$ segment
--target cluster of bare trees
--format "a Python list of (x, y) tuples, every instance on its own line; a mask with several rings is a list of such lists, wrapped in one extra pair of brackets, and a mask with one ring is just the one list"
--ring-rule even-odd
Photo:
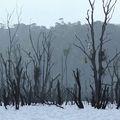
[[(111, 40), (108, 37), (107, 30), (107, 26), (112, 17), (117, 0), (111, 1), (113, 0), (102, 0), (102, 6), (104, 15), (104, 19), (101, 28), (100, 36), (99, 39), (98, 37), (99, 41), (96, 40), (95, 35), (96, 34), (94, 24), (94, 14), (95, 0), (93, 2), (90, 0), (89, 0), (90, 8), (91, 9), (87, 11), (87, 15), (86, 19), (88, 23), (88, 28), (89, 32), (87, 35), (88, 40), (87, 41), (87, 47), (83, 44), (82, 40), (76, 35), (77, 40), (79, 41), (80, 45), (76, 44), (74, 45), (79, 48), (88, 59), (90, 62), (90, 66), (93, 73), (94, 86), (92, 85), (90, 85), (92, 93), (92, 97), (91, 102), (92, 106), (99, 109), (100, 108), (105, 109), (109, 101), (109, 99), (110, 97), (113, 104), (114, 99), (113, 94), (114, 96), (114, 90), (115, 88), (115, 94), (116, 98), (117, 108), (119, 107), (119, 79), (118, 66), (118, 62), (114, 63), (113, 67), (112, 68), (112, 73), (110, 70), (110, 65), (116, 60), (120, 53), (120, 52), (118, 52), (111, 58), (108, 57), (106, 53), (105, 44)], [(111, 80), (112, 81), (110, 85), (105, 82), (104, 79), (105, 76), (108, 71), (109, 71)], [(112, 80), (115, 78), (116, 75), (117, 81), (116, 83)], [(109, 93), (109, 92), (111, 88), (111, 93)], [(114, 83), (116, 84), (115, 87), (114, 87)], [(88, 50), (87, 48), (88, 46)]]
[[(52, 72), (53, 66), (54, 68), (54, 63), (52, 59), (53, 48), (52, 43), (52, 31), (43, 31), (38, 34), (37, 40), (34, 40), (33, 38), (31, 26), (30, 24), (29, 29), (29, 39), (31, 46), (32, 49), (30, 51), (22, 48), (21, 45), (16, 42), (16, 37), (19, 27), (19, 20), (18, 18), (18, 23), (16, 27), (15, 31), (12, 31), (12, 28), (10, 28), (10, 21), (12, 16), (8, 15), (7, 25), (9, 38), (9, 44), (8, 48), (6, 52), (8, 54), (4, 54), (0, 53), (0, 74), (1, 78), (0, 95), (0, 100), (1, 106), (3, 103), (5, 107), (7, 110), (7, 105), (11, 105), (15, 106), (16, 109), (19, 109), (19, 106), (35, 104), (39, 103), (44, 104), (51, 105), (55, 105), (59, 107), (64, 108), (61, 106), (65, 100), (67, 104), (67, 101), (72, 101), (76, 100), (76, 104), (77, 103), (77, 99), (76, 96), (73, 100), (73, 95), (69, 94), (67, 89), (70, 89), (62, 84), (61, 83), (61, 74), (59, 73), (54, 76), (53, 76)], [(36, 43), (36, 45), (34, 41), (38, 41)], [(66, 97), (67, 95), (67, 99), (66, 101)], [(81, 96), (80, 99), (81, 101)]]
[[(20, 44), (17, 44), (16, 39), (16, 35), (19, 28), (19, 24), (20, 20), (18, 15), (18, 24), (14, 33), (11, 30), (10, 25), (11, 15), (8, 15), (7, 24), (8, 31), (9, 37), (9, 45), (7, 50), (7, 54), (5, 56), (0, 52), (0, 77), (1, 81), (0, 92), (0, 104), (4, 103), (5, 108), (7, 109), (7, 105), (13, 105), (17, 109), (19, 109), (19, 106), (35, 104), (38, 103), (51, 105), (55, 105), (62, 108), (61, 105), (65, 102), (71, 102), (71, 104), (76, 104), (80, 108), (85, 108), (82, 102), (81, 93), (82, 95), (81, 88), (81, 78), (79, 69), (73, 70), (74, 83), (73, 88), (69, 88), (68, 84), (64, 85), (62, 76), (59, 72), (56, 76), (53, 76), (52, 71), (54, 64), (52, 57), (53, 50), (52, 43), (52, 31), (46, 32), (40, 32), (37, 38), (37, 42), (36, 46), (32, 35), (31, 26), (29, 26), (29, 38), (31, 45), (32, 51), (28, 51), (22, 48), (21, 48)], [(89, 31), (87, 35), (88, 40), (86, 41), (87, 45), (84, 45), (81, 39), (76, 35), (75, 35), (80, 44), (73, 44), (80, 49), (87, 58), (89, 62), (92, 72), (93, 77), (94, 85), (90, 85), (91, 91), (91, 98), (87, 98), (88, 102), (90, 101), (92, 106), (96, 108), (101, 109), (99, 108), (105, 109), (109, 101), (112, 103), (116, 102), (118, 109), (120, 106), (120, 83), (119, 66), (120, 60), (119, 56), (120, 52), (116, 52), (116, 54), (110, 59), (106, 54), (105, 48), (105, 44), (109, 41), (106, 31), (107, 31), (107, 26), (112, 17), (117, 0), (114, 1), (110, 0), (102, 0), (103, 6), (104, 20), (101, 27), (101, 31), (99, 41), (97, 41), (95, 37), (94, 18), (94, 14), (95, 0), (93, 2), (89, 0), (90, 8), (87, 12), (87, 17), (88, 27)], [(104, 80), (107, 73), (110, 77), (111, 84), (107, 84)], [(66, 82), (67, 80), (67, 68), (66, 66)], [(28, 58), (24, 59), (23, 55), (26, 55)], [(89, 48), (87, 47), (89, 43)]]
[[(52, 52), (53, 50), (51, 46), (52, 41), (51, 40), (52, 35), (51, 32), (47, 33), (44, 32), (39, 34), (38, 40), (37, 42), (37, 46), (34, 45), (32, 36), (30, 27), (29, 30), (29, 37), (33, 51), (34, 52), (29, 52), (25, 50), (22, 49), (20, 45), (15, 43), (15, 36), (17, 32), (18, 26), (14, 34), (11, 31), (11, 29), (8, 24), (9, 39), (10, 43), (8, 48), (7, 55), (6, 54), (5, 58), (1, 52), (0, 57), (1, 63), (0, 61), (1, 67), (0, 71), (1, 73), (1, 90), (0, 95), (1, 93), (1, 99), (0, 99), (4, 104), (5, 108), (7, 108), (6, 106), (11, 104), (16, 106), (16, 109), (19, 109), (19, 104), (24, 105), (29, 104), (27, 105), (31, 105), (31, 103), (37, 103), (48, 104), (48, 101), (52, 103), (53, 104), (62, 104), (61, 97), (61, 87), (58, 78), (59, 78), (59, 74), (54, 77), (52, 76), (51, 71), (54, 64), (53, 64), (51, 59), (52, 57)], [(23, 59), (23, 52), (28, 56), (27, 60)], [(55, 85), (53, 86), (54, 81), (55, 83), (56, 81), (56, 87)]]

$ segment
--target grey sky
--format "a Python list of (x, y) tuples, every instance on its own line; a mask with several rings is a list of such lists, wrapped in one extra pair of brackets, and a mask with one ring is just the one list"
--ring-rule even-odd
[[(67, 22), (72, 22), (81, 21), (82, 24), (86, 23), (85, 16), (86, 18), (86, 12), (89, 7), (88, 0), (0, 0), (0, 22), (1, 22), (5, 23), (6, 21), (7, 10), (10, 14), (12, 12), (15, 7), (16, 9), (16, 3), (19, 7), (18, 8), (22, 7), (22, 12), (21, 19), (22, 17), (22, 22), (27, 24), (32, 23), (37, 23), (38, 25), (42, 25), (51, 26), (55, 24), (55, 22), (56, 22), (60, 21), (57, 19), (62, 18), (64, 18), (64, 21)], [(120, 0), (117, 1), (116, 7), (111, 23), (120, 24)], [(101, 4), (100, 4), (102, 0), (96, 0), (95, 8), (95, 19), (98, 20), (102, 20), (103, 14), (101, 9)], [(12, 20), (14, 24), (16, 21), (16, 17), (14, 16)]]

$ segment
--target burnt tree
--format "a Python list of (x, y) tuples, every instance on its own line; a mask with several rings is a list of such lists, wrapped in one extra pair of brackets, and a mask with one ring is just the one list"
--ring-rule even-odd
[[(104, 89), (106, 89), (104, 85), (102, 85), (102, 82), (107, 69), (111, 63), (119, 54), (120, 53), (114, 54), (116, 55), (111, 58), (110, 58), (108, 63), (106, 64), (105, 62), (107, 58), (105, 51), (105, 43), (106, 43), (111, 40), (109, 39), (108, 38), (106, 33), (107, 31), (107, 26), (112, 17), (117, 0), (111, 1), (113, 0), (106, 0), (108, 1), (102, 0), (102, 5), (104, 16), (104, 21), (102, 23), (100, 35), (99, 40), (98, 42), (95, 37), (96, 30), (95, 32), (94, 19), (94, 14), (95, 0), (93, 2), (90, 0), (89, 0), (90, 8), (91, 9), (87, 11), (87, 15), (86, 19), (88, 23), (88, 28), (90, 32), (87, 35), (88, 40), (87, 43), (86, 41), (87, 45), (84, 45), (81, 39), (76, 35), (76, 39), (79, 41), (80, 45), (76, 44), (74, 45), (79, 48), (88, 59), (90, 62), (90, 66), (93, 74), (94, 86), (92, 90), (92, 93), (94, 97), (94, 107), (99, 108), (97, 109), (102, 108), (101, 103), (102, 98), (102, 94), (104, 91)], [(88, 48), (85, 47), (88, 46)], [(106, 93), (105, 95), (107, 95)]]

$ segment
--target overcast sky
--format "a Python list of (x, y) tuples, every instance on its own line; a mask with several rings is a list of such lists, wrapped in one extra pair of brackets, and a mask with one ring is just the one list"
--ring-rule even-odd
[[(12, 13), (13, 9), (17, 7), (16, 6), (17, 4), (18, 8), (19, 11), (22, 6), (22, 16), (21, 14), (22, 21), (20, 22), (28, 24), (31, 23), (36, 23), (39, 25), (51, 26), (55, 24), (55, 22), (59, 22), (59, 18), (64, 18), (64, 21), (67, 22), (72, 22), (81, 21), (82, 24), (86, 23), (86, 18), (85, 20), (86, 14), (86, 12), (89, 7), (89, 5), (88, 0), (0, 0), (0, 22), (5, 23), (6, 23), (6, 20), (7, 12)], [(111, 23), (120, 24), (120, 0), (117, 1), (116, 7)], [(100, 2), (101, 0), (96, 0), (95, 7), (95, 20), (102, 20), (103, 14)], [(14, 16), (12, 20), (14, 24), (16, 21), (15, 22), (16, 17)]]

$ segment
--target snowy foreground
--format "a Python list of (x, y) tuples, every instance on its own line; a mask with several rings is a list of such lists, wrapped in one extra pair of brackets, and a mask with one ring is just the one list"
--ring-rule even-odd
[(107, 106), (109, 107), (105, 110), (99, 110), (92, 108), (90, 107), (92, 106), (85, 105), (85, 109), (80, 110), (74, 105), (72, 106), (68, 105), (64, 107), (64, 109), (59, 108), (55, 106), (50, 106), (44, 105), (46, 106), (41, 105), (38, 105), (34, 106), (28, 106), (20, 107), (20, 110), (15, 110), (15, 108), (13, 107), (8, 107), (8, 109), (7, 111), (4, 107), (0, 107), (0, 120), (120, 120), (120, 110), (116, 110), (113, 106)]

